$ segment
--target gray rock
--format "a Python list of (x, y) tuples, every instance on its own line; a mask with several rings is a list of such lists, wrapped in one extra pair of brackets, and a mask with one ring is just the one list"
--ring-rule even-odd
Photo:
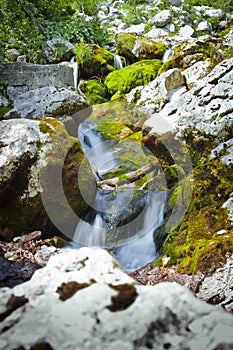
[(197, 84), (198, 81), (209, 73), (208, 68), (210, 67), (211, 63), (207, 61), (198, 61), (186, 69), (185, 70), (183, 73), (184, 77), (185, 75), (187, 85), (190, 87), (192, 87)]
[(163, 27), (167, 25), (167, 24), (171, 22), (172, 18), (172, 16), (170, 10), (163, 10), (154, 16), (151, 21), (155, 26), (159, 27)]
[(20, 57), (20, 54), (18, 50), (16, 49), (9, 49), (5, 51), (5, 55), (9, 60), (14, 61), (16, 60), (19, 55)]
[(3, 96), (0, 94), (0, 107), (4, 107), (8, 106), (8, 102), (7, 98)]
[(194, 30), (190, 25), (186, 25), (182, 27), (181, 27), (179, 31), (179, 37), (180, 35), (183, 39), (184, 40), (189, 38), (193, 36), (194, 32)]
[[(131, 102), (135, 103), (137, 107), (143, 108), (144, 113), (146, 108), (148, 114), (151, 114), (151, 111), (160, 110), (168, 101), (172, 99), (173, 94), (177, 93), (180, 88), (184, 87), (186, 92), (185, 84), (186, 86), (185, 78), (177, 68), (175, 68), (167, 71), (145, 86), (143, 87), (137, 87), (130, 92), (130, 93), (126, 95), (127, 101), (131, 103)], [(153, 110), (151, 110), (151, 105), (153, 102)], [(184, 91), (182, 88), (182, 94)]]
[[(53, 208), (55, 214), (63, 220), (70, 210), (63, 198), (59, 183), (59, 173), (56, 169), (64, 171), (63, 184), (72, 198), (74, 191), (74, 185), (77, 189), (78, 183), (73, 179), (74, 173), (78, 174), (80, 162), (85, 158), (78, 141), (68, 135), (63, 124), (56, 120), (51, 118), (43, 121), (37, 121), (25, 119), (18, 119), (4, 120), (0, 122), (0, 240), (9, 240), (16, 235), (21, 235), (26, 232), (36, 231), (39, 227), (43, 233), (47, 235), (58, 231), (56, 223), (54, 225), (49, 222), (48, 216), (53, 220), (51, 213), (50, 202)], [(77, 190), (75, 195), (77, 199), (77, 208), (80, 205), (86, 205), (79, 195), (79, 190)], [(65, 167), (64, 162), (65, 158), (72, 167)], [(73, 185), (69, 191), (69, 183)], [(69, 158), (67, 154), (69, 151), (71, 152)], [(68, 232), (68, 228), (62, 232)], [(43, 203), (41, 198), (43, 194)]]
[[(168, 103), (159, 111), (159, 115), (176, 128), (179, 136), (186, 135), (193, 127), (204, 133), (215, 137), (220, 142), (224, 140), (227, 135), (227, 129), (231, 128), (233, 124), (233, 117), (232, 113), (233, 107), (233, 102), (231, 96), (232, 86), (229, 81), (231, 78), (233, 63), (233, 58), (222, 62), (218, 65), (207, 75), (202, 79), (196, 83), (194, 88), (183, 94), (178, 98), (173, 100)], [(150, 118), (150, 122), (146, 121), (154, 128), (156, 124), (157, 115)], [(222, 91), (224, 88), (224, 94)]]
[(18, 118), (23, 118), (34, 119), (44, 117), (59, 117), (72, 114), (80, 110), (88, 107), (88, 102), (86, 98), (82, 93), (73, 91), (68, 89), (57, 89), (49, 86), (29, 91), (22, 94), (14, 101), (14, 108), (10, 110), (7, 114), (4, 115), (5, 119)]
[(133, 25), (128, 28), (124, 30), (124, 32), (131, 33), (137, 33), (139, 35), (143, 33), (145, 29), (145, 25), (146, 27), (145, 23), (140, 23), (142, 24)]
[(212, 18), (214, 18), (223, 19), (225, 15), (224, 11), (220, 9), (209, 9), (205, 11), (205, 16)]
[[(226, 264), (221, 268), (218, 269), (210, 276), (205, 277), (205, 278), (201, 284), (198, 292), (197, 297), (212, 304), (217, 304), (222, 306), (228, 311), (233, 312), (233, 292), (232, 288), (233, 284), (233, 255), (227, 259)], [(227, 235), (227, 230), (223, 230), (218, 232), (218, 234), (223, 234)]]
[[(122, 272), (116, 262), (106, 251), (95, 248), (81, 248), (83, 249), (65, 252), (52, 257), (45, 268), (37, 270), (30, 281), (15, 287), (11, 290), (7, 288), (0, 289), (1, 296), (0, 305), (2, 320), (0, 328), (1, 336), (0, 349), (14, 349), (24, 346), (27, 350), (37, 343), (47, 344), (54, 349), (83, 349), (136, 350), (149, 348), (158, 349), (170, 348), (175, 350), (186, 349), (200, 349), (213, 350), (221, 347), (225, 349), (233, 345), (233, 316), (224, 311), (197, 299), (185, 288), (173, 283), (162, 283), (155, 286), (142, 286), (137, 284), (128, 276)], [(22, 300), (16, 307), (9, 309), (10, 299)]]
[(145, 34), (145, 38), (146, 37), (154, 39), (157, 39), (161, 37), (167, 36), (169, 33), (169, 31), (168, 30), (163, 28), (159, 28), (153, 27), (150, 31)]
[(74, 48), (74, 47), (71, 43), (59, 38), (57, 39), (47, 40), (46, 45), (47, 45), (44, 50), (44, 54), (48, 62), (53, 63), (61, 62), (63, 61), (70, 60), (73, 54), (72, 52)]
[(210, 32), (212, 31), (212, 27), (211, 23), (210, 23), (207, 21), (203, 21), (199, 23), (196, 29), (198, 31)]
[(62, 64), (41, 65), (19, 62), (15, 63), (3, 64), (0, 65), (0, 84), (7, 80), (8, 84), (7, 90), (9, 98), (13, 101), (21, 94), (27, 91), (32, 90), (43, 87), (48, 86), (61, 88), (62, 87), (74, 87), (74, 67)]
[[(219, 144), (216, 148), (211, 151), (211, 157), (213, 158), (220, 157), (223, 164), (228, 165), (233, 165), (233, 138)], [(219, 154), (221, 151), (221, 157)]]

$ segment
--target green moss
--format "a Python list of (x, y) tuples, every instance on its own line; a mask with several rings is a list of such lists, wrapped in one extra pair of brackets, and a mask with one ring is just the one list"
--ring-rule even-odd
[(127, 58), (133, 62), (137, 61), (137, 59), (132, 52), (133, 49), (136, 42), (136, 36), (135, 34), (125, 33), (120, 33), (115, 36), (116, 46), (116, 52), (117, 54), (126, 58)]
[(85, 94), (89, 101), (92, 105), (107, 102), (107, 98), (105, 98), (106, 94), (106, 89), (104, 85), (100, 81), (96, 80), (91, 80), (87, 81), (83, 80), (79, 85), (80, 90)]
[(137, 56), (139, 60), (148, 59), (162, 59), (163, 55), (167, 49), (168, 47), (164, 43), (155, 41), (151, 39), (147, 39), (143, 38), (137, 40), (136, 45), (138, 44), (139, 46), (139, 52)]
[(7, 106), (3, 106), (1, 107), (0, 108), (0, 120), (3, 119), (4, 115), (13, 107)]
[[(206, 157), (199, 165), (194, 168), (194, 180), (193, 195), (188, 212), (185, 215), (182, 221), (175, 227), (166, 227), (166, 222), (157, 234), (160, 234), (166, 231), (170, 231), (163, 246), (163, 253), (170, 258), (168, 265), (179, 264), (178, 272), (191, 274), (195, 273), (199, 270), (205, 273), (210, 273), (225, 262), (227, 254), (233, 253), (233, 228), (228, 216), (227, 210), (222, 208), (222, 204), (228, 199), (233, 189), (232, 166), (226, 166), (219, 160)], [(176, 188), (170, 199), (170, 207), (176, 202), (177, 191), (178, 193), (180, 188)], [(224, 230), (221, 235), (221, 230)]]
[(118, 91), (111, 97), (111, 101), (121, 101), (125, 102), (127, 101), (125, 95), (125, 94), (120, 91)]
[[(109, 51), (101, 47), (94, 45), (86, 44), (82, 43), (77, 46), (75, 50), (76, 54), (76, 60), (79, 64), (82, 75), (85, 78), (90, 78), (96, 76), (101, 78), (105, 76), (114, 70), (114, 55)], [(81, 45), (81, 49), (80, 46), (78, 46)]]
[(105, 84), (110, 94), (113, 95), (118, 92), (124, 93), (128, 92), (137, 86), (144, 85), (156, 78), (158, 71), (162, 64), (160, 60), (143, 60), (133, 64), (124, 68), (115, 71), (111, 73), (106, 77)]

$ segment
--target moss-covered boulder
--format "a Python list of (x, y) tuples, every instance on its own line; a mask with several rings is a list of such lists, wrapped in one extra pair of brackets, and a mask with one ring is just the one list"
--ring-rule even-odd
[[(60, 232), (68, 237), (74, 232), (77, 219), (86, 210), (87, 205), (81, 194), (78, 181), (79, 168), (85, 158), (78, 140), (70, 136), (62, 123), (52, 118), (47, 118), (37, 121), (22, 119), (5, 120), (0, 122), (0, 145), (1, 149), (0, 162), (0, 239), (9, 240), (16, 235), (20, 235), (40, 229), (44, 237), (53, 235)], [(86, 165), (85, 176), (82, 180), (82, 191), (91, 190), (91, 171), (89, 177)]]
[(141, 38), (136, 40), (134, 47), (132, 51), (135, 56), (140, 60), (147, 59), (162, 59), (163, 56), (168, 47), (164, 43), (155, 41), (155, 40), (145, 38)]
[(111, 73), (106, 77), (105, 84), (109, 93), (113, 95), (119, 92), (124, 93), (128, 92), (137, 86), (144, 85), (156, 78), (157, 75), (162, 63), (160, 60), (155, 59), (153, 60), (143, 60), (139, 62), (133, 64)]
[(97, 77), (102, 78), (114, 70), (114, 55), (109, 51), (97, 45), (85, 44), (86, 43), (81, 43), (77, 45), (74, 51), (76, 57), (76, 61), (78, 62), (81, 75), (84, 79), (88, 79), (93, 77)]
[(142, 37), (138, 38), (135, 34), (129, 33), (120, 33), (115, 36), (116, 44), (116, 52), (117, 54), (126, 58), (132, 62), (135, 62), (139, 60), (150, 59), (161, 59), (165, 51), (166, 51), (167, 47), (164, 43), (160, 42), (150, 39)]
[(132, 51), (135, 45), (136, 41), (137, 38), (135, 34), (127, 33), (123, 33), (125, 32), (118, 34), (115, 36), (116, 46), (116, 52), (117, 54), (126, 58), (132, 62), (136, 62), (138, 60), (134, 54), (133, 55)]
[(106, 88), (104, 85), (104, 84), (97, 80), (87, 80), (89, 81), (82, 80), (79, 85), (80, 90), (84, 93), (87, 98), (92, 105), (98, 104), (102, 103), (107, 102), (106, 93)]

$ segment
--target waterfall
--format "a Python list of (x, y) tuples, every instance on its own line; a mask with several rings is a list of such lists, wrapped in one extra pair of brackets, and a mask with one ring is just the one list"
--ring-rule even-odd
[(165, 52), (163, 56), (162, 61), (164, 63), (170, 59), (173, 55), (174, 54), (174, 50), (170, 48), (168, 48)]
[(77, 90), (78, 84), (78, 64), (75, 60), (75, 57), (73, 56), (70, 61), (70, 63), (69, 61), (70, 65), (73, 69), (74, 85), (75, 90)]
[[(167, 196), (167, 192), (152, 192), (148, 190), (147, 192), (132, 187), (109, 191), (97, 191), (95, 198), (85, 218), (79, 221), (75, 231), (72, 244), (74, 248), (78, 248), (82, 246), (98, 246), (112, 251), (122, 268), (128, 273), (139, 268), (156, 259), (158, 253), (155, 248), (153, 237), (154, 230), (162, 223), (163, 219), (164, 208)], [(103, 140), (98, 132), (96, 123), (92, 120), (87, 120), (79, 125), (78, 136), (83, 150), (92, 166), (102, 175), (110, 171), (114, 173), (114, 169), (119, 165), (120, 158), (120, 154), (115, 152), (121, 148), (119, 141), (114, 140), (110, 141)], [(133, 151), (141, 158), (137, 146)]]
[(115, 54), (114, 59), (114, 67), (116, 70), (124, 68), (123, 67), (123, 65), (121, 57), (119, 55)]

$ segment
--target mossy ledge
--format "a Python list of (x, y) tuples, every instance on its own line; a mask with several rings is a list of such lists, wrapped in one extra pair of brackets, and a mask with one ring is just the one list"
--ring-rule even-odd
[[(177, 271), (180, 273), (193, 274), (199, 271), (206, 274), (210, 274), (217, 268), (222, 266), (226, 261), (227, 257), (233, 253), (233, 228), (227, 210), (222, 207), (223, 203), (229, 198), (233, 188), (233, 170), (231, 165), (227, 166), (222, 163), (220, 159), (213, 159), (209, 157), (209, 150), (215, 146), (215, 141), (202, 137), (190, 138), (188, 146), (194, 164), (193, 175), (193, 193), (189, 209), (181, 221), (175, 226), (169, 227), (168, 220), (165, 220), (164, 224), (154, 232), (155, 243), (160, 246), (162, 256), (156, 261), (156, 265), (161, 265), (163, 256), (168, 257), (166, 266), (177, 265)], [(181, 188), (177, 185), (175, 186), (170, 194), (167, 212), (168, 217)], [(165, 242), (161, 245), (162, 238), (166, 237), (166, 232), (168, 232)]]

